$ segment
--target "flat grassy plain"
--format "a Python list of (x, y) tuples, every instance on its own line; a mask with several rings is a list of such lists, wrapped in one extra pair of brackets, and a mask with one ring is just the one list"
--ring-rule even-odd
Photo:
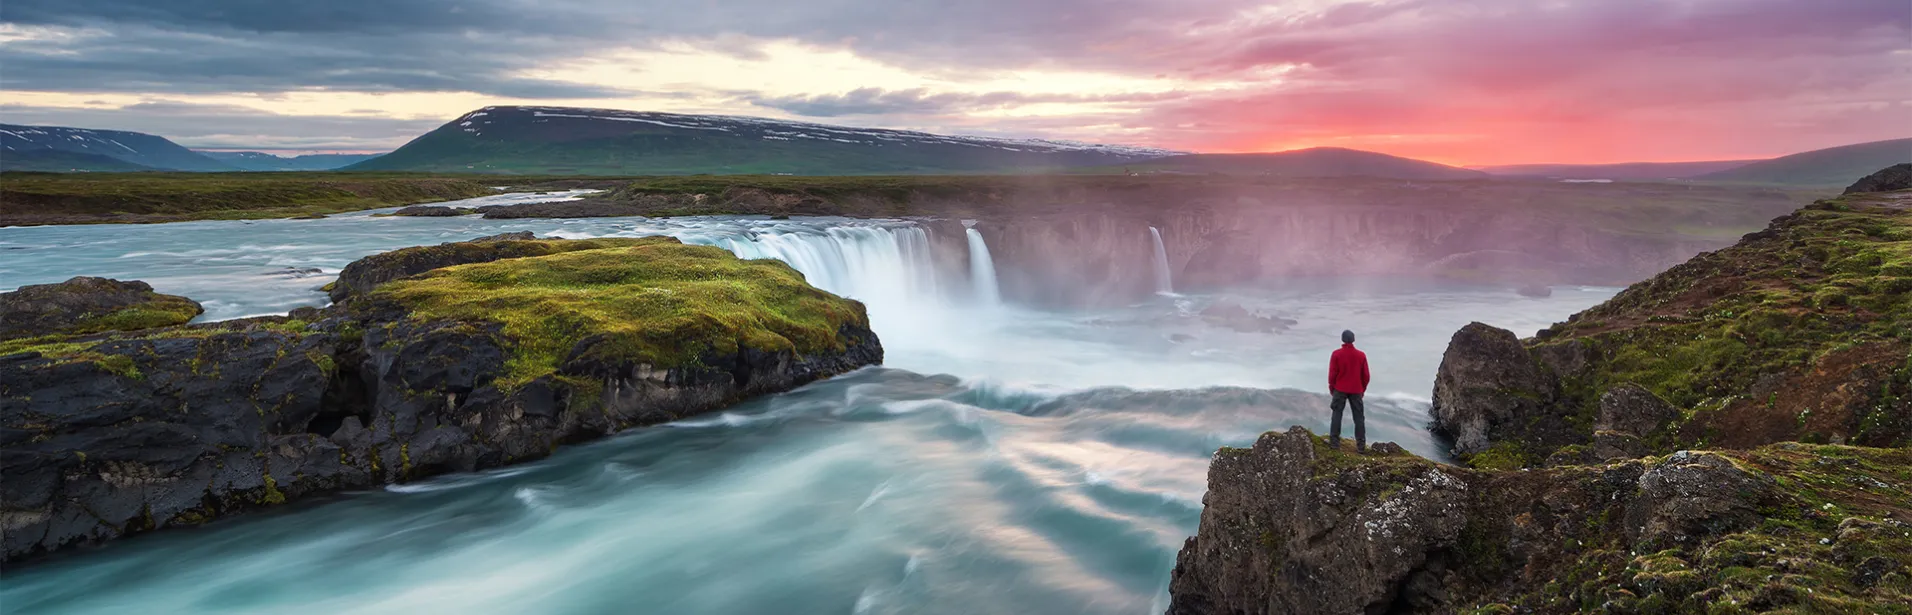
[(880, 216), (994, 216), (1054, 213), (1134, 213), (1177, 207), (1254, 206), (1383, 206), (1515, 210), (1568, 219), (1584, 226), (1633, 234), (1728, 238), (1762, 227), (1766, 221), (1830, 193), (1791, 187), (1658, 182), (1571, 184), (1532, 180), (1409, 181), (1360, 178), (1312, 179), (1195, 174), (807, 176), (763, 175), (707, 175), (644, 177), (540, 176), (347, 172), (292, 172), (284, 173), (0, 173), (0, 225), (167, 222), (185, 220), (287, 218), (495, 195), (497, 186), (519, 191), (591, 187), (609, 191), (591, 200), (629, 206), (631, 214), (655, 216), (742, 214)]
[[(186, 220), (288, 218), (475, 197), (498, 193), (492, 187), (506, 184), (499, 179), (480, 176), (306, 172), (280, 173), (154, 173), (0, 173), (0, 225), (166, 222)], [(512, 184), (526, 183), (523, 178), (513, 178)]]

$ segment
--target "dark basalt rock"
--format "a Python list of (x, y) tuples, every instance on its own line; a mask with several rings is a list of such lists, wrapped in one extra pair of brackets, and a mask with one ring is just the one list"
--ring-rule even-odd
[(1608, 430), (1620, 432), (1638, 437), (1652, 434), (1680, 415), (1679, 410), (1647, 389), (1636, 384), (1626, 383), (1609, 388), (1601, 397), (1599, 404), (1599, 416), (1594, 428), (1598, 430)]
[(1885, 168), (1861, 179), (1845, 189), (1844, 194), (1894, 191), (1912, 189), (1912, 163), (1902, 163)]
[(250, 329), (224, 322), (225, 330), (186, 330), (191, 336), (110, 341), (91, 348), (96, 360), (37, 358), (0, 363), (0, 529), (4, 529), (4, 560), (112, 538), (161, 526), (193, 524), (224, 514), (311, 493), (367, 484), (363, 471), (342, 464), (339, 447), (309, 432), (316, 418), (337, 401), (331, 363), (340, 341), (332, 334)]
[[(1169, 615), (1198, 615), (1503, 612), (1468, 608), (1500, 602), (1517, 603), (1586, 565), (1584, 550), (1597, 546), (1645, 555), (1663, 548), (1695, 553), (1712, 540), (1759, 525), (1761, 511), (1786, 505), (1772, 478), (1746, 470), (1721, 454), (1692, 452), (1615, 464), (1525, 471), (1483, 471), (1443, 466), (1400, 452), (1356, 456), (1351, 449), (1336, 450), (1298, 426), (1285, 433), (1267, 432), (1249, 449), (1221, 449), (1211, 463), (1200, 528), (1179, 553), (1170, 584)], [(1689, 597), (1689, 588), (1628, 568), (1623, 559), (1613, 570), (1631, 581), (1612, 587), (1640, 600), (1656, 592), (1676, 603)], [(1541, 601), (1540, 612), (1574, 612), (1573, 603)]]
[(184, 297), (155, 293), (149, 284), (138, 281), (124, 282), (100, 277), (76, 277), (60, 283), (24, 286), (14, 291), (0, 294), (0, 340), (64, 333), (88, 333), (111, 330), (122, 330), (182, 324), (204, 311), (198, 303)]
[(436, 205), (416, 205), (402, 208), (392, 213), (393, 216), (417, 217), (451, 217), (475, 214), (474, 210), (467, 208), (458, 208)]

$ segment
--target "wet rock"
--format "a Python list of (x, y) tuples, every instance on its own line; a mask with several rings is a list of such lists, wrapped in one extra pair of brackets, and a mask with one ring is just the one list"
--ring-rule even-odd
[(95, 277), (76, 277), (61, 283), (23, 286), (16, 290), (0, 294), (0, 340), (58, 334), (77, 334), (116, 330), (129, 330), (183, 324), (204, 311), (198, 303), (184, 297), (155, 293), (149, 284), (138, 281), (124, 281)]
[(337, 446), (314, 440), (305, 431), (328, 403), (332, 376), (327, 367), (339, 341), (330, 336), (256, 330), (187, 329), (175, 337), (110, 341), (91, 348), (89, 359), (41, 358), (0, 363), (0, 424), (8, 435), (0, 445), (0, 516), (6, 519), (3, 560), (160, 527), (184, 525), (306, 493), (366, 483), (340, 464)]
[(1546, 298), (1552, 296), (1552, 287), (1542, 284), (1528, 284), (1517, 287), (1516, 291), (1519, 295), (1532, 298)]
[(1595, 430), (1609, 430), (1642, 437), (1652, 434), (1680, 415), (1680, 411), (1650, 391), (1636, 384), (1624, 383), (1610, 388), (1600, 397), (1598, 418), (1595, 424)]
[(1912, 163), (1904, 163), (1891, 166), (1876, 172), (1859, 180), (1845, 189), (1844, 194), (1894, 191), (1912, 189)]
[(266, 274), (264, 274), (270, 276), (297, 279), (324, 275), (323, 269), (313, 267), (286, 267)]
[(1496, 442), (1512, 436), (1553, 399), (1555, 385), (1513, 333), (1477, 322), (1463, 327), (1451, 339), (1437, 373), (1431, 410), (1434, 431), (1453, 441), (1453, 452), (1462, 455), (1480, 453)]
[(419, 217), (453, 217), (477, 213), (468, 208), (459, 208), (435, 205), (416, 205), (402, 208), (392, 213), (393, 216)]

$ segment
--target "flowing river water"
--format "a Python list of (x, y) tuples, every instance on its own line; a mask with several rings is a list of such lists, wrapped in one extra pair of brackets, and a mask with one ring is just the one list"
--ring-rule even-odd
[[(0, 290), (87, 275), (146, 280), (160, 291), (200, 299), (210, 320), (276, 313), (326, 302), (317, 289), (355, 258), (391, 249), (522, 230), (567, 238), (663, 235), (790, 263), (822, 288), (864, 301), (887, 352), (887, 364), (699, 417), (565, 449), (540, 462), (309, 501), (196, 528), (160, 532), (35, 562), (0, 575), (0, 609), (8, 613), (553, 613), (1160, 613), (1176, 551), (1197, 526), (1209, 457), (1218, 446), (1250, 444), (1260, 432), (1297, 424), (1324, 432), (1326, 359), (1344, 328), (1358, 331), (1375, 375), (1368, 410), (1370, 440), (1395, 442), (1425, 456), (1443, 456), (1425, 430), (1432, 380), (1449, 335), (1471, 320), (1528, 333), (1610, 297), (1615, 289), (1560, 287), (1547, 299), (1522, 298), (1504, 289), (1407, 279), (1306, 280), (1215, 295), (1161, 293), (1128, 306), (1081, 312), (1035, 311), (995, 297), (994, 270), (938, 271), (929, 261), (922, 231), (907, 221), (730, 218), (526, 220), (373, 217), (369, 212), (306, 220), (0, 228)], [(1281, 333), (1242, 333), (1205, 323), (1198, 312), (1221, 300), (1297, 321)], [(501, 194), (470, 205), (552, 197)], [(1159, 250), (1150, 237), (1137, 237), (1137, 250)], [(986, 250), (987, 236), (971, 231), (971, 245)]]

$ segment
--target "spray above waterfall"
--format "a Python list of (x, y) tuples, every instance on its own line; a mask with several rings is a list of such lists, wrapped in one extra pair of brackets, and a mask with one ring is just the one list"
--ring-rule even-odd
[(1160, 231), (1152, 225), (1149, 229), (1152, 238), (1153, 258), (1152, 265), (1155, 290), (1158, 294), (1173, 294), (1172, 277), (1164, 243)]

